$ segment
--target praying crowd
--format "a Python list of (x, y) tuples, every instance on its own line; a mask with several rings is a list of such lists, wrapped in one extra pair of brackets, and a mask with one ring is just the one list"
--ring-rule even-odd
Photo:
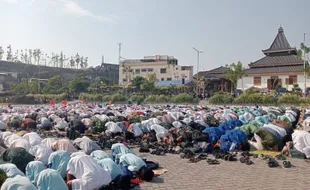
[[(93, 190), (116, 189), (129, 189), (141, 181), (152, 181), (159, 164), (138, 156), (132, 149), (137, 148), (140, 153), (149, 153), (157, 155), (165, 155), (166, 153), (179, 154), (181, 158), (188, 158), (190, 162), (196, 162), (206, 158), (208, 154), (215, 154), (216, 159), (207, 159), (208, 164), (218, 164), (217, 159), (233, 160), (233, 153), (241, 151), (244, 156), (239, 162), (250, 164), (252, 163), (246, 155), (250, 155), (249, 151), (258, 150), (264, 150), (281, 152), (279, 156), (306, 159), (310, 159), (310, 110), (298, 108), (260, 107), (224, 107), (177, 105), (104, 105), (75, 103), (77, 104), (60, 105), (4, 106), (0, 108), (0, 190), (67, 190)], [(275, 161), (270, 160), (269, 167), (275, 166)]]

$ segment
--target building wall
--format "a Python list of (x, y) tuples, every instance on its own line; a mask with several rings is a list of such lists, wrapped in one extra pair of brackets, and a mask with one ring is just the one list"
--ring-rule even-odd
[(245, 77), (242, 77), (244, 78), (238, 80), (237, 85), (237, 89), (239, 89), (244, 90), (249, 88), (253, 86), (253, 77), (249, 76)]
[[(186, 80), (193, 80), (193, 67), (191, 66), (182, 66), (170, 64), (165, 60), (159, 60), (155, 62), (150, 62), (132, 61), (128, 60), (131, 62), (128, 62), (124, 61), (124, 62), (120, 64), (119, 73), (119, 84), (121, 85), (128, 86), (133, 78), (137, 76), (141, 76), (147, 78), (148, 75), (151, 74), (155, 73), (157, 81), (178, 80), (182, 80), (183, 78)], [(160, 69), (166, 69), (166, 73), (162, 73)], [(145, 57), (145, 58), (149, 58), (150, 57)]]
[[(249, 88), (254, 86), (254, 76), (247, 76), (240, 79), (238, 80), (237, 89), (245, 90)], [(278, 75), (278, 79), (279, 77), (282, 81), (282, 87), (284, 87), (288, 89), (288, 90), (292, 90), (293, 86), (294, 85), (286, 85), (285, 82), (287, 78), (289, 78), (290, 75), (280, 74), (282, 75)], [(297, 83), (302, 90), (303, 92), (304, 90), (304, 75), (302, 74), (297, 74)], [(266, 76), (261, 76), (261, 86), (256, 86), (254, 87), (263, 88), (267, 88), (267, 80), (271, 78), (271, 76)], [(306, 87), (310, 87), (310, 78), (307, 77), (306, 82)], [(272, 75), (272, 76), (276, 76), (277, 75)], [(295, 73), (294, 75), (296, 75)]]

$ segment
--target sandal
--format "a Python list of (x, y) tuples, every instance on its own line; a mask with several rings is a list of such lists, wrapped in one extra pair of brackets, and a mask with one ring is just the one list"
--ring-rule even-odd
[(280, 154), (281, 155), (274, 156), (279, 160), (286, 160), (286, 157)]
[(221, 163), (216, 159), (207, 159), (207, 163), (210, 165), (216, 165)]
[(284, 168), (290, 168), (291, 166), (291, 165), (290, 161), (285, 161), (287, 160), (283, 161), (283, 164)]
[(248, 160), (245, 161), (246, 166), (247, 165), (251, 165), (254, 164), (253, 161), (252, 161), (248, 159)]
[(200, 159), (198, 158), (190, 158), (188, 162), (191, 163), (196, 163), (200, 161)]
[(245, 163), (246, 162), (246, 158), (244, 157), (242, 157), (238, 160), (242, 163)]
[(267, 163), (270, 168), (278, 167), (279, 165), (277, 161), (271, 158), (272, 159), (269, 159)]

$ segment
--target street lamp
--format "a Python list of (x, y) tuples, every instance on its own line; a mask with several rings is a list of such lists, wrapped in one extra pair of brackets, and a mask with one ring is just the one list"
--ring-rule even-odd
[(202, 53), (204, 52), (197, 49), (194, 47), (193, 48), (197, 53), (197, 69), (196, 84), (197, 96), (198, 98), (199, 90), (198, 84), (199, 76), (199, 57), (201, 53)]

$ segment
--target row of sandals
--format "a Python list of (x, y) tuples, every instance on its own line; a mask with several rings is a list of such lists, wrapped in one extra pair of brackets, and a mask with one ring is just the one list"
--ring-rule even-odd
[[(280, 165), (278, 161), (282, 161), (282, 164), (284, 168), (291, 168), (292, 166), (291, 162), (287, 160), (285, 156), (281, 155), (278, 155), (274, 158), (270, 156), (261, 154), (260, 155), (256, 154), (252, 154), (248, 152), (243, 152), (242, 151), (240, 159), (239, 157), (239, 162), (247, 165), (251, 165), (255, 163), (251, 160), (251, 157), (256, 158), (262, 158), (263, 160), (267, 160), (267, 166), (271, 168), (280, 167)], [(238, 161), (237, 154), (226, 152), (221, 152), (223, 153), (218, 153), (214, 154), (215, 159), (209, 158), (207, 158), (209, 154), (203, 153), (199, 154), (195, 156), (193, 155), (181, 154), (181, 158), (189, 158), (189, 163), (196, 163), (202, 160), (206, 160), (207, 163), (211, 165), (215, 165), (220, 164), (219, 159), (221, 159), (227, 161)]]

